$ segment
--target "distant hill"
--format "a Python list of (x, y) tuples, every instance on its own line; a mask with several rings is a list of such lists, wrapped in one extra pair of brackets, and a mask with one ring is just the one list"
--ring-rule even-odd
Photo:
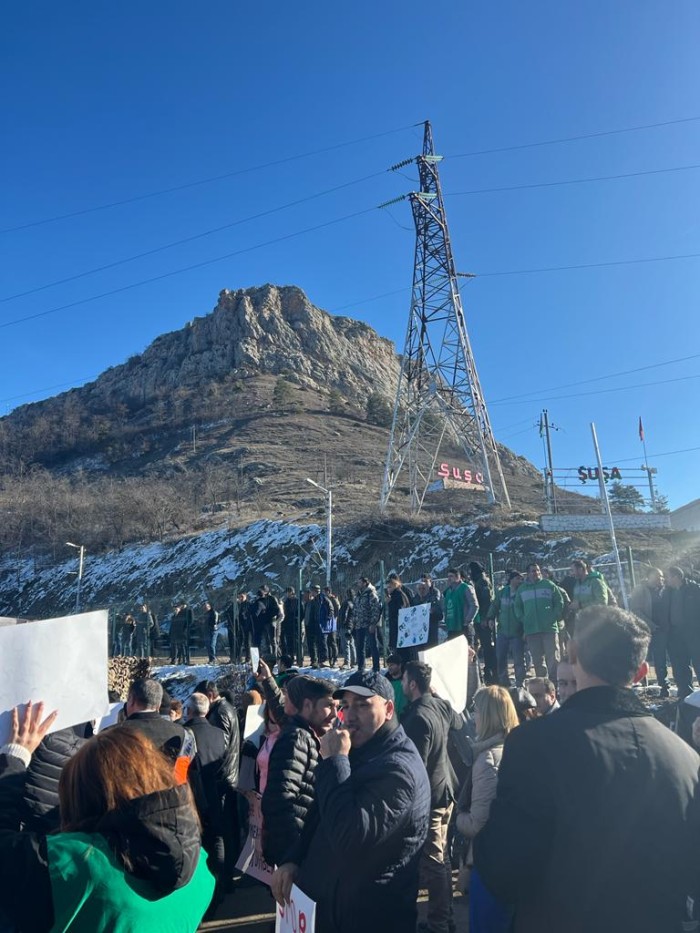
[[(298, 286), (268, 286), (221, 292), (214, 311), (156, 339), (144, 352), (106, 371), (96, 381), (46, 400), (21, 407), (0, 420), (0, 506), (6, 519), (0, 528), (0, 546), (8, 553), (64, 556), (66, 540), (78, 540), (94, 552), (131, 543), (165, 539), (220, 526), (239, 527), (263, 518), (308, 521), (323, 515), (323, 498), (304, 481), (306, 477), (335, 484), (335, 521), (341, 524), (375, 518), (400, 361), (393, 344), (360, 321), (333, 316), (313, 305)], [(528, 462), (502, 447), (503, 464), (517, 518), (533, 519), (542, 507), (542, 474)], [(453, 521), (489, 511), (484, 493), (449, 490), (427, 496), (425, 509), (434, 521)], [(395, 516), (407, 516), (407, 490), (398, 487), (390, 511)], [(444, 458), (466, 467), (462, 453), (447, 449)]]

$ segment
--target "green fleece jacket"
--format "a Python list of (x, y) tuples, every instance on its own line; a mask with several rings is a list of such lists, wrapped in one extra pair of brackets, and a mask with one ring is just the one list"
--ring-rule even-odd
[(575, 601), (579, 602), (579, 608), (583, 609), (593, 605), (607, 605), (608, 601), (608, 590), (607, 585), (604, 579), (598, 572), (592, 571), (584, 580), (575, 584), (573, 596)]
[(497, 620), (497, 634), (507, 637), (523, 637), (523, 624), (516, 616), (514, 607), (517, 590), (513, 593), (509, 584), (499, 589), (489, 609), (488, 618)]
[(535, 582), (524, 581), (518, 589), (514, 602), (514, 613), (517, 619), (522, 622), (525, 636), (550, 632), (558, 632), (558, 620), (563, 617), (564, 605), (563, 598), (558, 586), (545, 578)]

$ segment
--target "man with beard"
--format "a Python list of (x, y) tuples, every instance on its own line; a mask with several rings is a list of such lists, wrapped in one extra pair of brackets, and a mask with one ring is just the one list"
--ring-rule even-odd
[[(285, 688), (283, 716), (274, 715), (283, 728), (270, 754), (267, 782), (261, 804), (264, 822), (263, 839), (263, 854), (269, 865), (279, 865), (285, 861), (288, 853), (298, 841), (314, 799), (314, 777), (319, 758), (320, 738), (333, 727), (336, 717), (336, 704), (333, 698), (333, 686), (326, 681), (305, 675), (299, 675), (287, 681)], [(261, 664), (264, 693), (273, 710), (279, 693), (266, 665)]]

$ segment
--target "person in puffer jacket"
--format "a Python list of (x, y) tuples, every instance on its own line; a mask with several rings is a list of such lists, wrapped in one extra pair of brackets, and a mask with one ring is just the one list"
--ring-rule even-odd
[(20, 811), (25, 768), (57, 714), (44, 718), (43, 703), (28, 704), (23, 717), (14, 709), (11, 741), (0, 749), (0, 875), (3, 881), (1, 906), (5, 918), (21, 933), (135, 933), (153, 929), (163, 933), (194, 933), (208, 906), (215, 886), (200, 845), (199, 826), (188, 787), (175, 785), (172, 766), (147, 738), (134, 731), (111, 729), (92, 737), (65, 765), (59, 782), (61, 832), (51, 835), (20, 831)]
[(23, 801), (22, 822), (25, 829), (47, 834), (57, 831), (60, 827), (59, 798), (58, 788), (61, 773), (65, 765), (85, 743), (86, 739), (82, 737), (86, 728), (82, 726), (59, 730), (46, 736), (33, 755), (25, 776)]

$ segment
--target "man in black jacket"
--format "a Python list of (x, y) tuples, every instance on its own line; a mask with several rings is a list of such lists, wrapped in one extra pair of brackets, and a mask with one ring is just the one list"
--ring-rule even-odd
[(409, 738), (413, 741), (428, 773), (431, 791), (431, 808), (428, 834), (420, 862), (420, 883), (427, 888), (429, 897), (427, 922), (424, 929), (430, 933), (449, 933), (454, 927), (452, 903), (452, 872), (448, 849), (448, 828), (454, 804), (457, 779), (448, 757), (448, 737), (451, 726), (459, 727), (461, 723), (448, 702), (433, 695), (431, 691), (432, 668), (423, 662), (411, 661), (405, 665), (402, 681), (404, 694), (409, 703), (401, 717), (401, 724)]
[(162, 717), (159, 712), (163, 694), (163, 687), (159, 682), (151, 679), (141, 679), (134, 682), (130, 688), (126, 705), (127, 718), (116, 728), (127, 728), (139, 731), (145, 735), (169, 758), (174, 762), (180, 754), (185, 736), (184, 729), (180, 724)]
[(397, 573), (390, 573), (387, 579), (387, 616), (389, 648), (400, 655), (403, 661), (413, 660), (417, 659), (417, 649), (412, 647), (404, 648), (397, 648), (399, 619), (399, 611), (408, 607), (412, 604), (407, 592), (403, 587), (401, 579)]
[(224, 762), (226, 755), (226, 746), (224, 732), (209, 723), (206, 717), (210, 707), (209, 699), (203, 694), (195, 692), (187, 700), (183, 708), (183, 718), (187, 728), (194, 735), (196, 750), (188, 775), (202, 825), (202, 844), (208, 855), (208, 865), (217, 880), (214, 904), (222, 898), (226, 880), (225, 873), (224, 814), (223, 803), (225, 790), (224, 771)]
[[(593, 606), (577, 613), (575, 633), (569, 648), (578, 690), (559, 711), (513, 730), (506, 741), (489, 820), (474, 841), (475, 868), (492, 895), (515, 908), (515, 933), (622, 933), (657, 933), (684, 929), (688, 897), (697, 898), (699, 872), (700, 804), (697, 754), (648, 713), (629, 688), (646, 657), (651, 633), (635, 615), (615, 607)], [(653, 858), (647, 848), (637, 844), (641, 833), (652, 842)]]
[(668, 634), (668, 648), (674, 677), (678, 690), (678, 698), (683, 699), (693, 692), (692, 682), (693, 674), (691, 663), (696, 675), (700, 680), (700, 586), (693, 581), (687, 580), (682, 569), (678, 567), (670, 567), (666, 576), (667, 585), (663, 592), (662, 601), (665, 612)]
[(427, 833), (430, 804), (430, 787), (425, 768), (415, 748), (395, 719), (392, 684), (378, 672), (355, 672), (334, 695), (340, 699), (345, 727), (327, 732), (320, 741), (321, 760), (316, 771), (316, 801), (298, 844), (272, 877), (271, 890), (279, 904), (288, 902), (293, 881), (317, 904), (316, 928), (325, 933), (410, 933), (415, 930), (419, 859)]
[[(285, 683), (284, 712), (275, 704), (279, 693), (270, 675), (263, 679), (263, 690), (277, 721), (281, 720), (282, 730), (271, 752), (268, 769), (268, 778), (261, 805), (264, 820), (263, 841), (263, 854), (269, 865), (282, 864), (288, 851), (296, 844), (304, 825), (314, 797), (314, 776), (319, 756), (319, 739), (332, 727), (336, 717), (336, 705), (332, 697), (333, 687), (326, 681), (300, 674)], [(261, 665), (266, 675), (270, 671)]]
[[(281, 624), (280, 647), (281, 654), (289, 655), (293, 658), (302, 653), (301, 649), (300, 612), (300, 601), (293, 586), (289, 586), (286, 590), (282, 605), (283, 613), (283, 619)], [(299, 660), (299, 665), (303, 664), (303, 656)]]
[(236, 789), (239, 777), (241, 744), (239, 722), (236, 709), (227, 698), (221, 695), (215, 681), (204, 681), (197, 686), (196, 691), (205, 694), (210, 704), (206, 719), (210, 724), (223, 732), (225, 741), (225, 757), (222, 767), (223, 827), (225, 858), (225, 885), (227, 890), (232, 890), (232, 877), (236, 862), (240, 853), (240, 823), (238, 813), (239, 796)]

